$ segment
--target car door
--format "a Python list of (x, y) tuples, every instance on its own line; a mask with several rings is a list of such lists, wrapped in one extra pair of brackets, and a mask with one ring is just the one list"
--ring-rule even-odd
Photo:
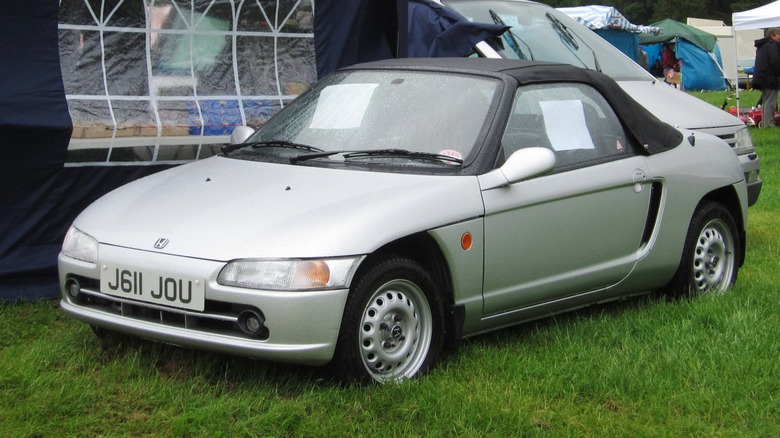
[(588, 85), (555, 83), (521, 87), (516, 91), (512, 114), (502, 140), (503, 153), (507, 156), (519, 148), (544, 146), (552, 149), (557, 157), (554, 173), (500, 188), (482, 191), (485, 207), (484, 314), (489, 315), (555, 300), (586, 292), (600, 290), (616, 284), (629, 274), (636, 262), (647, 220), (650, 201), (650, 169), (645, 157), (637, 153), (632, 140), (628, 137), (615, 113), (598, 91)]

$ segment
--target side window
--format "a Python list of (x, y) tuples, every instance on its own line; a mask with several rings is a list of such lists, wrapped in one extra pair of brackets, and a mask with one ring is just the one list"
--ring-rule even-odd
[(534, 85), (518, 88), (515, 95), (513, 109), (502, 142), (505, 158), (518, 149), (529, 147), (544, 147), (554, 150), (556, 157), (556, 172), (563, 171), (629, 156), (633, 153), (629, 139), (619, 119), (603, 97), (598, 91), (587, 85), (575, 83), (565, 84), (558, 83)]

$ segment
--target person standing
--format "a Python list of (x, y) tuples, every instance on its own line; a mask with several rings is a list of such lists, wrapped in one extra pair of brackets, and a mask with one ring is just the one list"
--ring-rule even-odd
[(755, 68), (753, 78), (754, 87), (762, 90), (762, 114), (761, 127), (767, 127), (775, 126), (774, 120), (778, 102), (778, 89), (780, 89), (780, 28), (771, 28), (767, 30), (764, 38), (755, 41), (756, 53)]

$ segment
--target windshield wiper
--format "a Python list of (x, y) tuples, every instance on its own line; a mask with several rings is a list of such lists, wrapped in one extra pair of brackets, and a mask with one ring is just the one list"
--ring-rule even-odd
[[(520, 59), (534, 59), (530, 47), (524, 40), (523, 43), (529, 51), (530, 55), (530, 58), (527, 57), (520, 47), (520, 42), (511, 27), (501, 36), (506, 39), (508, 44), (513, 51), (517, 54)], [(506, 22), (493, 10), (489, 8), (489, 13), (494, 23), (498, 25), (507, 26)]]
[[(571, 51), (578, 60), (580, 60), (585, 68), (589, 68), (586, 62), (577, 56), (574, 50), (579, 50), (580, 47), (576, 40), (574, 35), (570, 32), (566, 25), (562, 23), (559, 19), (555, 17), (548, 12), (546, 16), (551, 23), (563, 42), (572, 49)], [(596, 52), (584, 41), (580, 39), (583, 43), (590, 51), (593, 57), (593, 61), (595, 70), (602, 73), (602, 71)]]
[(278, 147), (290, 149), (304, 150), (311, 152), (322, 152), (322, 149), (307, 145), (283, 140), (267, 140), (263, 141), (249, 142), (228, 145), (224, 145), (221, 149), (222, 153), (228, 153), (237, 149), (247, 147), (251, 147), (255, 149), (267, 147)]
[(575, 50), (579, 50), (579, 46), (575, 39), (566, 26), (557, 18), (548, 12), (547, 11), (546, 16), (553, 25), (556, 31), (560, 36), (562, 40)]
[(402, 149), (381, 149), (375, 150), (356, 151), (344, 154), (345, 159), (372, 157), (408, 157), (440, 161), (461, 165), (463, 164), (463, 160), (449, 155), (435, 153), (419, 152)]
[(290, 158), (290, 163), (295, 164), (303, 161), (331, 156), (333, 155), (342, 154), (345, 160), (369, 157), (401, 157), (433, 160), (455, 164), (462, 166), (464, 160), (452, 156), (436, 153), (418, 152), (401, 149), (380, 149), (376, 150), (352, 150), (330, 151), (323, 151), (318, 153), (304, 154)]
[(303, 154), (292, 157), (291, 156), (289, 160), (291, 164), (295, 164), (299, 162), (306, 161), (314, 159), (328, 157), (334, 155), (346, 153), (351, 151), (336, 150), (338, 151), (324, 151), (307, 154)]
[[(546, 16), (551, 22), (564, 43), (575, 50), (579, 50), (580, 47), (576, 40), (575, 36), (569, 30), (565, 24), (548, 12)], [(581, 40), (587, 49), (592, 53), (593, 60), (595, 71), (602, 72), (602, 70), (596, 53), (586, 42)], [(584, 67), (589, 68), (584, 60), (580, 59), (575, 53), (575, 56), (582, 62)], [(573, 55), (574, 51), (572, 51)]]

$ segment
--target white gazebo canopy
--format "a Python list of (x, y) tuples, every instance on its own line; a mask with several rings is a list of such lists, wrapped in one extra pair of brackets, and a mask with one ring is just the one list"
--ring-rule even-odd
[(763, 6), (742, 12), (732, 13), (732, 25), (734, 30), (767, 28), (772, 27), (780, 27), (780, 0), (779, 0)]
[[(732, 14), (732, 27), (734, 31), (749, 29), (760, 29), (772, 27), (780, 27), (780, 0), (778, 0), (763, 6), (749, 10)], [(736, 100), (738, 111), (740, 98), (739, 87), (737, 84), (736, 91)]]

